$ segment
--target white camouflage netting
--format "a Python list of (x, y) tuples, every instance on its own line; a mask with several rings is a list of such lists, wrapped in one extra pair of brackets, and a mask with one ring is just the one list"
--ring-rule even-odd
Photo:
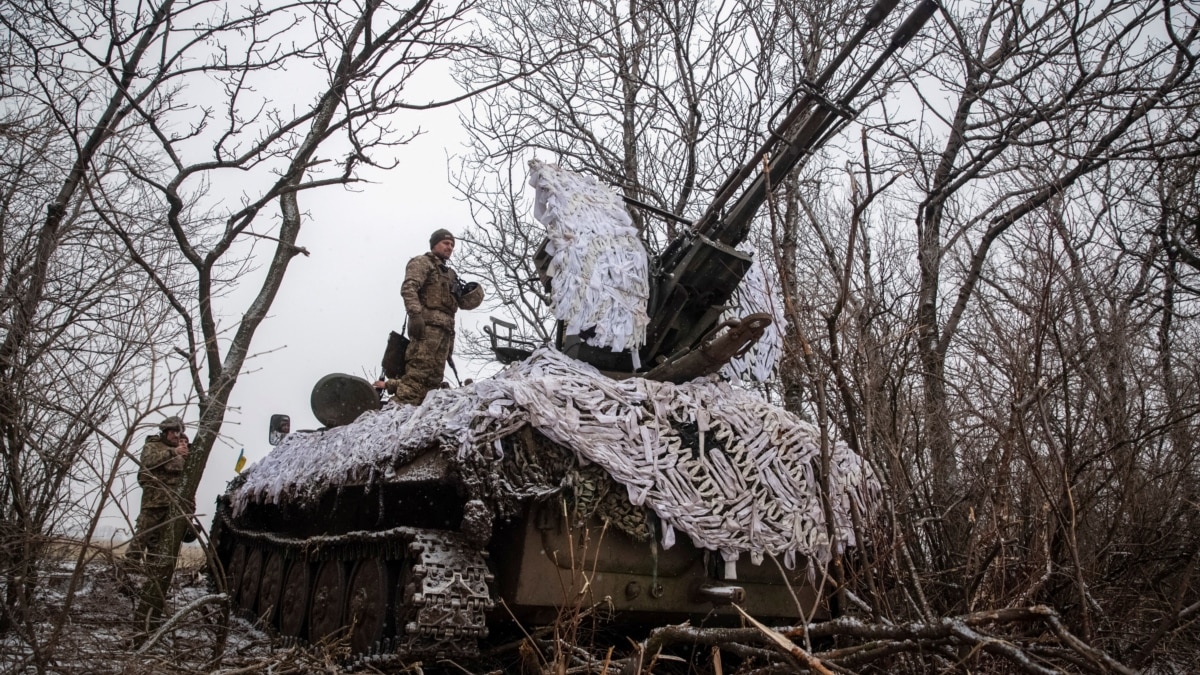
[(591, 328), (595, 335), (585, 340), (588, 344), (618, 351), (631, 350), (636, 362), (638, 348), (644, 344), (648, 320), (646, 309), (649, 295), (647, 254), (629, 215), (618, 196), (597, 180), (560, 169), (557, 165), (530, 160), (530, 186), (535, 188), (534, 217), (547, 227), (549, 242), (547, 253), (553, 257), (547, 273), (552, 277), (551, 308), (555, 317), (566, 322), (566, 334), (578, 334)]
[(627, 489), (631, 502), (651, 508), (663, 522), (662, 546), (670, 548), (678, 531), (691, 538), (696, 546), (720, 551), (728, 563), (747, 551), (756, 565), (765, 554), (782, 555), (790, 568), (797, 553), (824, 564), (833, 549), (855, 544), (850, 515), (852, 501), (864, 514), (871, 511), (880, 487), (868, 465), (841, 443), (833, 445), (830, 482), (834, 491), (835, 542), (829, 541), (816, 478), (820, 460), (817, 429), (755, 395), (711, 377), (679, 385), (634, 378), (616, 382), (546, 346), (525, 361), (513, 365), (498, 375), (455, 390), (433, 390), (420, 407), (392, 406), (366, 413), (350, 425), (322, 432), (296, 432), (244, 475), (246, 481), (231, 494), (235, 514), (251, 503), (313, 497), (338, 484), (386, 480), (394, 467), (406, 463), (421, 449), (440, 446), (465, 463), (493, 462), (502, 452), (500, 440), (528, 424), (554, 442), (574, 452), (581, 462), (595, 462)]
[(785, 320), (781, 304), (773, 293), (759, 262), (755, 260), (735, 292), (734, 297), (735, 305), (724, 313), (721, 320), (740, 319), (752, 313), (767, 312), (772, 318), (772, 323), (767, 327), (759, 341), (744, 354), (732, 360), (721, 368), (720, 374), (727, 379), (766, 381), (772, 374), (782, 352), (782, 326)]

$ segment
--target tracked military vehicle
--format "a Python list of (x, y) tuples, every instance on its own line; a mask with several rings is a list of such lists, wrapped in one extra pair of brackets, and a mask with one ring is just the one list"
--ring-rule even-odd
[[(555, 346), (520, 345), (491, 331), (496, 354), (510, 365), (498, 375), (457, 389), (432, 391), (420, 407), (379, 405), (370, 383), (348, 376), (329, 376), (313, 391), (314, 412), (327, 428), (291, 434), (273, 419), (277, 449), (233, 482), (219, 503), (211, 533), (234, 604), (281, 633), (315, 642), (346, 633), (356, 653), (384, 652), (403, 658), (470, 657), (493, 625), (517, 621), (528, 625), (550, 621), (564, 608), (595, 607), (621, 620), (718, 622), (736, 620), (737, 608), (767, 621), (813, 620), (835, 610), (812, 583), (835, 552), (854, 543), (851, 511), (870, 512), (878, 486), (867, 465), (842, 444), (822, 447), (817, 429), (711, 374), (755, 343), (772, 322), (767, 314), (723, 320), (722, 314), (749, 267), (749, 256), (736, 250), (772, 182), (754, 170), (767, 157), (771, 175), (784, 176), (852, 116), (849, 104), (881, 64), (916, 32), (937, 6), (926, 0), (900, 26), (888, 47), (838, 101), (827, 99), (823, 89), (868, 31), (882, 23), (897, 1), (878, 0), (861, 29), (817, 80), (797, 92), (798, 101), (752, 160), (722, 187), (713, 206), (649, 265), (646, 340), (620, 349), (598, 348), (564, 321)], [(544, 247), (537, 264), (552, 285), (553, 247)]]
[(829, 447), (831, 498), (826, 504), (818, 478), (823, 457), (817, 430), (746, 391), (710, 377), (678, 385), (635, 378), (616, 381), (548, 346), (494, 377), (455, 390), (436, 390), (418, 407), (389, 405), (335, 429), (295, 433), (230, 487), (219, 503), (213, 534), (235, 604), (284, 633), (314, 641), (348, 630), (355, 651), (383, 650), (411, 657), (470, 656), (492, 622), (547, 623), (563, 608), (597, 606), (626, 620), (715, 622), (737, 620), (731, 603), (764, 620), (824, 617), (831, 610), (809, 583), (837, 548), (854, 544), (850, 509), (868, 514), (879, 487), (866, 464), (842, 444)]

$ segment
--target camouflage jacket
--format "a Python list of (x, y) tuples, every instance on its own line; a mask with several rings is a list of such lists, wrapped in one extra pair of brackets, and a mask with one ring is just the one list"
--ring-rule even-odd
[(167, 445), (159, 435), (152, 435), (147, 438), (140, 457), (141, 467), (138, 473), (138, 481), (143, 490), (143, 508), (157, 506), (168, 506), (170, 502), (170, 493), (181, 484), (186, 458), (177, 455), (175, 446)]
[(455, 296), (454, 291), (458, 284), (457, 274), (431, 251), (410, 260), (407, 264), (405, 278), (400, 289), (408, 315), (421, 315), (427, 324), (452, 329), (454, 315), (459, 308), (472, 309), (482, 303), (483, 291), (481, 286), (459, 298)]

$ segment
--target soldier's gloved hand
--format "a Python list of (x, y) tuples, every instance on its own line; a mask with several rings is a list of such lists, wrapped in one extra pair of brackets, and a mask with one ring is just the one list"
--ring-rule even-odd
[(417, 314), (410, 314), (408, 320), (408, 331), (410, 339), (419, 340), (423, 338), (425, 327), (424, 321), (421, 315)]

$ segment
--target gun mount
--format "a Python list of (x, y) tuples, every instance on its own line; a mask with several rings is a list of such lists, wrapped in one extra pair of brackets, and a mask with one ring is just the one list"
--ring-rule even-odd
[[(755, 317), (755, 330), (742, 329), (740, 321), (720, 323), (731, 297), (752, 264), (752, 255), (735, 250), (749, 235), (752, 220), (772, 190), (858, 115), (852, 104), (882, 66), (918, 32), (938, 8), (936, 0), (922, 0), (896, 30), (887, 45), (836, 100), (827, 95), (826, 88), (846, 61), (857, 51), (868, 34), (880, 26), (900, 0), (877, 0), (859, 29), (813, 81), (802, 81), (772, 117), (766, 141), (740, 169), (728, 177), (716, 192), (714, 200), (694, 223), (626, 197), (626, 204), (687, 225), (651, 263), (646, 340), (635, 359), (630, 351), (616, 352), (587, 344), (587, 335), (565, 335), (561, 323), (556, 346), (566, 354), (615, 375), (637, 375), (652, 379), (678, 382), (718, 371), (730, 356), (744, 352), (762, 335), (761, 317)], [(546, 284), (550, 259), (543, 246), (535, 258), (535, 267)], [(726, 355), (723, 362), (689, 356), (698, 350)], [(774, 122), (789, 105), (779, 124)]]

